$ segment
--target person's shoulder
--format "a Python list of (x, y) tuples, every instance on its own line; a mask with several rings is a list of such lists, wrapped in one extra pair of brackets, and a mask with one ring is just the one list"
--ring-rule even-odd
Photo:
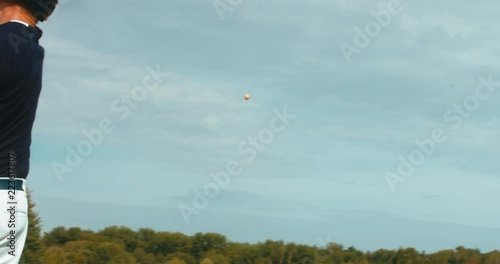
[(0, 25), (0, 51), (5, 57), (9, 54), (14, 54), (19, 55), (20, 52), (36, 50), (40, 49), (38, 41), (42, 34), (41, 30), (37, 28), (33, 27), (28, 27), (23, 24), (16, 22), (11, 22), (4, 24)]
[(16, 39), (20, 39), (21, 38), (23, 33), (21, 28), (13, 23), (11, 22), (0, 25), (0, 49), (4, 54), (10, 52), (8, 51), (12, 51), (12, 46), (16, 41)]
[(10, 43), (9, 38), (11, 32), (9, 29), (9, 25), (3, 24), (1, 25), (0, 26), (0, 64), (4, 64), (7, 60), (8, 56), (11, 52), (12, 48)]
[(2, 77), (5, 73), (5, 71), (11, 71), (8, 69), (13, 67), (14, 63), (19, 54), (23, 54), (19, 47), (20, 40), (22, 42), (23, 31), (22, 24), (9, 22), (0, 25), (0, 67), (2, 70)]

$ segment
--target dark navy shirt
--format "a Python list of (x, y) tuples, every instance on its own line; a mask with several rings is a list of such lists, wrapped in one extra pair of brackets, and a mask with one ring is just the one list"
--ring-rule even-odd
[[(9, 22), (0, 25), (0, 177), (9, 177), (9, 167), (11, 172), (15, 171), (17, 178), (27, 178), (29, 171), (30, 149), (31, 144), (32, 128), (35, 120), (35, 116), (42, 85), (42, 72), (44, 56), (44, 49), (38, 44), (43, 32), (39, 28), (27, 26), (17, 22)], [(15, 160), (15, 164), (9, 162), (9, 156)]]

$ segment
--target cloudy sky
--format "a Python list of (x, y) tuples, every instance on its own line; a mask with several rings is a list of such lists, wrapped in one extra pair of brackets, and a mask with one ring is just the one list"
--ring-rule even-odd
[[(233, 1), (191, 0), (159, 1), (63, 0), (52, 20), (42, 25), (46, 60), (44, 86), (34, 130), (32, 164), (29, 182), (46, 230), (58, 225), (75, 226), (97, 230), (109, 225), (125, 225), (133, 228), (148, 227), (166, 231), (223, 233), (231, 240), (253, 242), (271, 239), (313, 244), (328, 240), (365, 249), (392, 248), (411, 246), (424, 250), (435, 250), (463, 245), (488, 250), (499, 248), (500, 222), (500, 179), (498, 172), (500, 121), (498, 115), (500, 96), (496, 93), (500, 80), (500, 22), (496, 13), (500, 4), (493, 0), (465, 3), (454, 1), (337, 1), (275, 0)], [(228, 184), (217, 185), (211, 174), (225, 172), (227, 165), (236, 163)], [(103, 121), (107, 129), (102, 139), (90, 144), (85, 134), (100, 130)], [(243, 99), (245, 93), (253, 94), (250, 102)], [(72, 150), (83, 155), (79, 163)], [(283, 115), (293, 116), (283, 122)]]

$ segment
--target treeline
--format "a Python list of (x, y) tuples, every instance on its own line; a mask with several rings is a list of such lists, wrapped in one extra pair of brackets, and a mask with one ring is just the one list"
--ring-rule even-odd
[(212, 233), (200, 233), (190, 236), (179, 233), (159, 232), (146, 228), (134, 231), (126, 227), (112, 226), (96, 232), (75, 227), (67, 229), (63, 227), (56, 228), (44, 235), (42, 240), (46, 248), (44, 255), (44, 263), (51, 264), (80, 263), (97, 264), (101, 263), (132, 264), (161, 264), (165, 263), (178, 264), (182, 263), (189, 264), (227, 264), (231, 263), (240, 264), (310, 264), (314, 263), (363, 264), (373, 263), (380, 264), (395, 264), (399, 263), (412, 264), (436, 263), (441, 264), (500, 264), (500, 251), (483, 254), (478, 250), (459, 247), (453, 250), (446, 250), (430, 254), (418, 251), (412, 248), (403, 248), (395, 250), (387, 250), (383, 249), (372, 252), (363, 252), (353, 247), (346, 248), (339, 244), (331, 243), (322, 248), (292, 243), (285, 243), (281, 241), (267, 241), (255, 244), (229, 242), (224, 235)]
[(477, 249), (465, 248), (461, 246), (453, 249), (430, 253), (421, 252), (413, 248), (402, 248), (394, 250), (381, 249), (373, 252), (364, 252), (353, 247), (345, 247), (339, 244), (333, 243), (320, 247), (271, 240), (254, 244), (230, 242), (225, 236), (214, 233), (200, 233), (190, 236), (181, 233), (159, 232), (146, 228), (135, 231), (123, 226), (112, 226), (95, 232), (91, 230), (83, 230), (77, 227), (68, 228), (58, 227), (53, 229), (42, 236), (40, 232), (40, 219), (33, 209), (34, 204), (30, 203), (30, 223), (26, 247), (20, 264), (201, 264), (330, 264), (424, 264), (428, 263), (445, 264), (500, 264), (500, 251), (495, 251), (484, 253)]

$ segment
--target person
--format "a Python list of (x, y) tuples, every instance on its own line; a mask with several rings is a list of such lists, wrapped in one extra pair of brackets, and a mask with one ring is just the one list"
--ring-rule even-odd
[(46, 20), (51, 16), (58, 4), (58, 0), (0, 0), (0, 210), (0, 264), (9, 263), (19, 263), (26, 241), (28, 229), (28, 205), (26, 189), (26, 182), (29, 172), (29, 165), (32, 130), (35, 119), (38, 101), (42, 86), (42, 71), (45, 52), (39, 41), (43, 33), (37, 24)]

